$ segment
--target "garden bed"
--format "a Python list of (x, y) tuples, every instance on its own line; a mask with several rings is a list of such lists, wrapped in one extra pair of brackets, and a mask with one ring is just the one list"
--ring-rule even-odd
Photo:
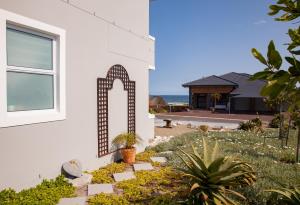
[(252, 186), (241, 188), (238, 191), (244, 195), (247, 199), (239, 202), (242, 204), (249, 205), (255, 204), (259, 205), (268, 204), (276, 204), (276, 197), (264, 190), (278, 188), (282, 185), (286, 185), (287, 186), (300, 184), (300, 165), (296, 163), (293, 163), (295, 158), (295, 148), (296, 140), (294, 135), (295, 131), (293, 130), (290, 137), (288, 146), (283, 149), (281, 147), (281, 141), (277, 139), (271, 138), (266, 139), (266, 143), (264, 145), (264, 136), (273, 137), (278, 136), (278, 129), (268, 129), (263, 133), (259, 133), (240, 131), (218, 132), (209, 132), (209, 134), (198, 132), (186, 134), (182, 136), (173, 138), (167, 143), (162, 143), (152, 148), (151, 149), (157, 152), (165, 152), (174, 151), (169, 154), (165, 154), (169, 160), (169, 165), (173, 167), (181, 167), (182, 163), (176, 154), (178, 149), (181, 148), (187, 151), (191, 151), (191, 145), (192, 145), (199, 149), (200, 153), (202, 148), (202, 138), (205, 138), (209, 144), (213, 144), (213, 142), (218, 141), (222, 154), (236, 157), (252, 165), (256, 173), (257, 177), (256, 183)]
[[(114, 163), (94, 171), (90, 173), (93, 175), (92, 183), (110, 183), (114, 184), (114, 194), (100, 194), (88, 197), (88, 204), (95, 205), (104, 205), (115, 204), (113, 205), (129, 204), (170, 205), (187, 199), (190, 187), (187, 181), (183, 181), (183, 176), (176, 170), (184, 165), (178, 156), (178, 148), (190, 152), (192, 144), (201, 154), (203, 146), (203, 137), (210, 145), (217, 141), (220, 146), (221, 155), (232, 156), (248, 163), (252, 166), (257, 177), (257, 181), (252, 186), (248, 186), (236, 188), (236, 190), (245, 196), (246, 200), (235, 198), (234, 199), (244, 205), (265, 205), (270, 204), (274, 205), (278, 204), (276, 195), (272, 195), (264, 190), (278, 188), (282, 185), (288, 186), (300, 184), (300, 164), (294, 163), (295, 143), (295, 139), (292, 132), (288, 147), (280, 148), (281, 143), (278, 139), (268, 138), (264, 144), (264, 136), (271, 137), (277, 137), (278, 131), (274, 129), (268, 129), (266, 132), (257, 134), (252, 132), (238, 131), (204, 133), (199, 131), (172, 138), (169, 142), (162, 143), (154, 147), (148, 148), (146, 152), (137, 155), (138, 162), (151, 162), (154, 168), (154, 170), (134, 172), (137, 178), (119, 182), (114, 182), (113, 174), (125, 171), (132, 168), (131, 166), (123, 163)], [(60, 198), (67, 197), (73, 197), (76, 195), (86, 195), (86, 189), (79, 188), (77, 191), (65, 181), (61, 176), (54, 180), (46, 181), (34, 188), (17, 193), (12, 190), (7, 190), (0, 192), (0, 204), (56, 204)], [(149, 158), (155, 155), (167, 157), (168, 161), (165, 165), (152, 162)]]

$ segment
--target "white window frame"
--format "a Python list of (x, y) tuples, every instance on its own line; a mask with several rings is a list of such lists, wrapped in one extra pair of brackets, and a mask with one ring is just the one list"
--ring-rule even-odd
[[(0, 47), (6, 49), (0, 49), (0, 127), (6, 127), (30, 124), (39, 123), (62, 120), (66, 119), (66, 99), (65, 88), (66, 84), (65, 79), (65, 69), (66, 31), (60, 28), (43, 23), (8, 11), (0, 9)], [(54, 109), (37, 110), (23, 111), (7, 112), (7, 72), (9, 71), (26, 73), (49, 74), (53, 75), (54, 89)], [(8, 66), (7, 62), (6, 43), (6, 31), (7, 27), (11, 28), (12, 27), (17, 30), (22, 30), (26, 32), (53, 39), (53, 70), (34, 69), (12, 66)]]

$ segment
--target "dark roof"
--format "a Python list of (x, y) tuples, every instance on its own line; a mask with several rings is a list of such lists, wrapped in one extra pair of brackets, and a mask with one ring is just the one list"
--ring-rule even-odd
[[(236, 88), (230, 93), (234, 97), (238, 98), (239, 97), (244, 97), (261, 98), (260, 91), (262, 88), (266, 83), (265, 81), (260, 80), (250, 81), (250, 79), (251, 75), (246, 73), (238, 73), (233, 72), (218, 76), (211, 76), (184, 84), (183, 87), (195, 86), (210, 85), (220, 86), (221, 85), (235, 85)], [(227, 82), (227, 84), (223, 84), (220, 82)]]
[(183, 84), (183, 87), (196, 86), (229, 86), (238, 86), (235, 83), (225, 79), (223, 79), (217, 76), (213, 75), (212, 76), (206, 77), (193, 81)]
[(221, 76), (219, 77), (230, 80), (238, 84), (238, 85), (239, 86), (230, 93), (236, 97), (244, 97), (261, 98), (260, 92), (262, 88), (266, 83), (265, 81), (259, 80), (251, 81), (250, 79), (251, 75), (243, 73), (238, 73), (232, 72)]

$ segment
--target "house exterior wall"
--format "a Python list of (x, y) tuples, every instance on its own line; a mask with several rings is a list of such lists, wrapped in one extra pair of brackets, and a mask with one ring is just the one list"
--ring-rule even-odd
[(231, 101), (234, 103), (232, 103), (233, 105), (233, 109), (231, 110), (236, 111), (249, 111), (250, 109), (250, 99), (248, 98), (235, 98)]
[[(149, 67), (154, 67), (154, 40), (148, 37), (149, 31), (149, 0), (69, 0), (69, 2), (61, 0), (0, 0), (0, 9), (16, 13), (66, 30), (66, 120), (42, 123), (14, 127), (0, 128), (0, 160), (1, 164), (0, 185), (0, 190), (10, 187), (19, 190), (23, 188), (34, 186), (45, 178), (53, 178), (59, 175), (62, 163), (74, 159), (78, 159), (82, 162), (84, 170), (96, 169), (110, 162), (115, 158), (112, 154), (98, 159), (97, 134), (97, 78), (105, 78), (109, 68), (117, 63), (125, 67), (129, 75), (130, 80), (136, 81), (136, 133), (143, 138), (143, 143), (137, 150), (141, 150), (147, 145), (148, 141), (154, 134), (154, 120), (148, 117), (148, 85)], [(115, 103), (126, 103), (122, 91), (116, 91), (110, 95), (109, 101)], [(110, 130), (117, 130), (124, 127), (126, 117), (120, 117), (118, 121), (110, 122)], [(103, 20), (87, 13), (87, 12), (103, 17)], [(109, 112), (114, 114), (113, 106), (109, 106)], [(122, 87), (118, 85), (114, 89)], [(116, 119), (114, 115), (111, 119)], [(114, 137), (110, 135), (110, 140)]]
[(271, 111), (264, 102), (263, 99), (264, 98), (233, 98), (232, 101), (232, 111), (243, 112), (271, 112)]

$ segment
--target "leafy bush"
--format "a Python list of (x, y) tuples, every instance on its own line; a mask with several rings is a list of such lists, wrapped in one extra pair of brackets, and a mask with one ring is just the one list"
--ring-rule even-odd
[(150, 108), (149, 111), (150, 114), (156, 114), (158, 113), (154, 110), (156, 109)]
[(228, 194), (234, 195), (241, 198), (245, 198), (239, 193), (231, 189), (234, 187), (252, 185), (256, 179), (254, 172), (251, 166), (245, 162), (240, 161), (230, 157), (219, 157), (219, 151), (218, 144), (217, 141), (211, 153), (208, 152), (208, 148), (206, 142), (203, 137), (203, 158), (193, 146), (193, 153), (190, 154), (180, 149), (181, 155), (179, 155), (185, 165), (183, 169), (180, 169), (186, 177), (190, 180), (191, 188), (189, 200), (189, 204), (216, 204), (214, 205), (222, 204), (235, 205), (234, 201), (228, 197)]
[(89, 199), (88, 201), (89, 205), (129, 205), (130, 203), (125, 199), (121, 196), (120, 196), (113, 194), (105, 194), (101, 193), (101, 194), (96, 195), (90, 198)]
[(200, 125), (199, 128), (199, 130), (205, 133), (207, 133), (209, 129), (209, 126), (207, 125)]
[(27, 189), (22, 191), (18, 193), (11, 189), (7, 189), (0, 192), (0, 204), (3, 205), (41, 205), (39, 204), (48, 205), (56, 205), (62, 197), (63, 198), (75, 196), (74, 195), (75, 188), (67, 182), (63, 176), (60, 176), (55, 179), (49, 180), (45, 180), (40, 184), (33, 188)]
[(272, 128), (279, 128), (280, 127), (280, 123), (282, 119), (281, 120), (281, 116), (278, 114), (277, 113), (271, 121), (270, 120), (269, 127)]
[(154, 107), (156, 108), (151, 108), (149, 109), (149, 113), (153, 114), (162, 113), (167, 113), (168, 111), (166, 108), (168, 107)]
[(255, 123), (254, 123), (251, 121), (245, 121), (247, 122), (242, 122), (239, 124), (239, 128), (237, 129), (247, 131), (252, 131), (254, 130), (256, 126)]
[(112, 175), (115, 173), (119, 173), (125, 171), (126, 165), (125, 163), (113, 163), (109, 165), (108, 165), (105, 167), (98, 170), (96, 170), (90, 173), (93, 175), (92, 182), (93, 183), (100, 183), (98, 184), (105, 183), (110, 183), (114, 182)]
[(256, 118), (255, 118), (251, 120), (250, 121), (257, 127), (261, 127), (262, 126), (262, 122), (260, 118), (258, 117)]
[(245, 122), (241, 122), (239, 125), (239, 129), (241, 130), (248, 131), (260, 130), (261, 132), (262, 128), (262, 120), (261, 122), (260, 118), (256, 117), (258, 118), (255, 118)]

